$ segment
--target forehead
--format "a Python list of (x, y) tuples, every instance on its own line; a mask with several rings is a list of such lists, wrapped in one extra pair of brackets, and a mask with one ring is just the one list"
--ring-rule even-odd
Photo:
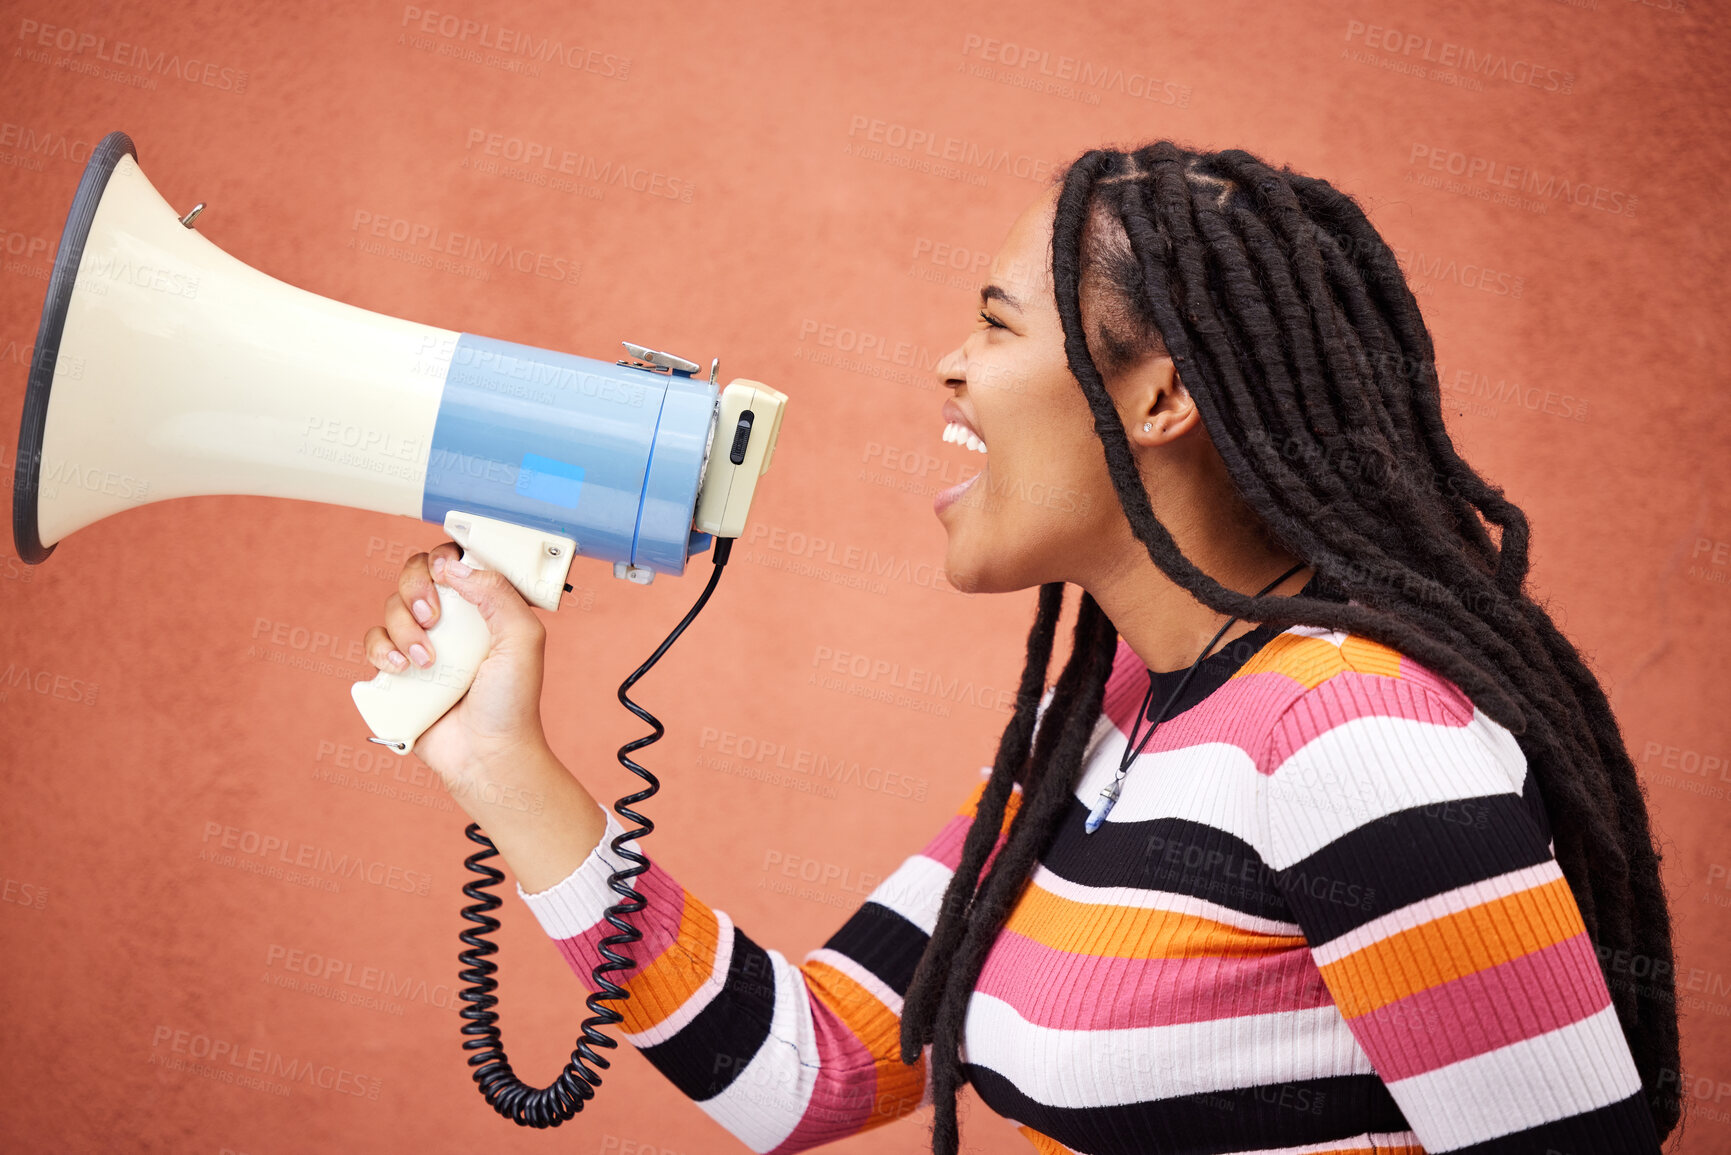
[(1047, 190), (1026, 206), (1013, 223), (993, 259), (989, 280), (1025, 302), (1036, 303), (1050, 297), (1050, 244), (1058, 189)]

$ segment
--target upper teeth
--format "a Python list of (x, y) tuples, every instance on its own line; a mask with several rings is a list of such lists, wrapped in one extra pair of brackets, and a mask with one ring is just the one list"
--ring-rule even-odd
[(974, 432), (964, 425), (957, 422), (952, 421), (947, 423), (942, 438), (947, 442), (965, 445), (969, 448), (983, 453), (987, 452), (987, 446)]

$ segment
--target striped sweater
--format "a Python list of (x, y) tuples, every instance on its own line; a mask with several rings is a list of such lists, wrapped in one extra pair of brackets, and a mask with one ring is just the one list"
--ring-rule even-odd
[[(1632, 1060), (1575, 901), (1554, 858), (1547, 817), (1516, 741), (1449, 681), (1388, 647), (1333, 630), (1262, 625), (1209, 658), (1131, 768), (1109, 820), (1091, 836), (1082, 831), (1089, 806), (1115, 771), (1150, 678), (1161, 705), (1183, 673), (1151, 673), (1122, 641), (1070, 810), (991, 949), (968, 1005), (960, 1058), (980, 1099), (1020, 1127), (1037, 1152), (1334, 1155), (1345, 1152), (1636, 1155), (1660, 1150)], [(631, 991), (620, 1030), (677, 1088), (755, 1152), (797, 1152), (887, 1123), (929, 1102), (925, 1057), (910, 1067), (899, 1062), (899, 1010), (985, 783), (981, 781), (933, 839), (886, 878), (823, 946), (794, 963), (761, 945), (654, 864), (635, 883), (647, 899), (635, 968), (611, 975)], [(611, 813), (602, 843), (568, 879), (525, 900), (586, 987), (599, 957), (610, 870), (628, 865), (606, 844), (623, 829)]]

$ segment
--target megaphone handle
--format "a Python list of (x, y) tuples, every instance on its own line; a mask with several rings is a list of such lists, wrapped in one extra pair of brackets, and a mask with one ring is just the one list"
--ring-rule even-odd
[[(410, 753), (421, 735), (466, 694), (482, 661), (490, 650), (490, 632), (478, 608), (450, 586), (435, 583), (440, 605), (440, 619), (426, 631), (434, 653), (434, 663), (424, 668), (412, 666), (401, 672), (381, 671), (369, 681), (357, 682), (351, 686), (351, 696), (374, 737), (370, 739), (402, 755)], [(466, 549), (461, 556), (462, 563), (474, 569), (486, 568)]]

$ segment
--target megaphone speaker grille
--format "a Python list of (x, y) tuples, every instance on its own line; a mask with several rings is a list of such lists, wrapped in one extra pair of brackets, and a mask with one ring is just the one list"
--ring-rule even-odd
[(13, 524), (15, 548), (24, 562), (38, 565), (52, 553), (54, 546), (43, 547), (39, 537), (38, 500), (45, 426), (61, 341), (87, 238), (112, 172), (123, 156), (137, 156), (133, 142), (124, 132), (109, 132), (93, 150), (81, 178), (62, 233), (46, 293), (28, 379), (15, 464)]

